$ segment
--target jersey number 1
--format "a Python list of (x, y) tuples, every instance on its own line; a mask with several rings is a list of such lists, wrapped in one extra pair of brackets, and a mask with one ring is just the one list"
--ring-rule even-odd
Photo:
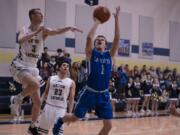
[(102, 66), (101, 73), (103, 76), (104, 72), (104, 65), (102, 63), (101, 68)]

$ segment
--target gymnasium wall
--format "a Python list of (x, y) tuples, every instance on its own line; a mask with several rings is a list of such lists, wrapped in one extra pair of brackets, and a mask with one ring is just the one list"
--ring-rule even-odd
[[(108, 7), (111, 11), (115, 11), (115, 7), (120, 4), (121, 8), (121, 13), (130, 15), (130, 21), (132, 21), (128, 23), (128, 30), (126, 30), (123, 20), (120, 20), (121, 24), (121, 34), (121, 38), (127, 38), (127, 34), (130, 41), (131, 47), (131, 52), (129, 57), (116, 57), (116, 61), (118, 65), (122, 63), (124, 64), (128, 63), (131, 66), (136, 65), (140, 66), (144, 64), (158, 66), (163, 67), (167, 66), (172, 67), (176, 67), (180, 71), (180, 65), (179, 61), (170, 60), (170, 43), (169, 36), (170, 38), (170, 32), (169, 28), (170, 22), (180, 22), (180, 0), (99, 0), (100, 4)], [(28, 14), (28, 10), (32, 8), (40, 8), (44, 14), (47, 12), (46, 2), (52, 1), (65, 3), (66, 7), (65, 10), (65, 17), (61, 17), (63, 18), (66, 26), (73, 25), (77, 24), (76, 15), (77, 17), (76, 10), (77, 5), (86, 6), (89, 8), (88, 6), (84, 4), (84, 0), (17, 0), (17, 25), (16, 29), (17, 33), (22, 26), (28, 26), (29, 22)], [(152, 21), (153, 25), (151, 26), (153, 30), (150, 34), (152, 35), (152, 40), (154, 48), (154, 54), (152, 59), (146, 59), (139, 57), (140, 46), (140, 33), (139, 35), (140, 28), (139, 17), (150, 17)], [(10, 62), (15, 55), (17, 50), (17, 46), (14, 42), (14, 49), (10, 48), (0, 48), (0, 76), (10, 76), (8, 66)], [(77, 46), (79, 45), (75, 45), (75, 41), (76, 35), (70, 32), (68, 32), (63, 36), (66, 37), (64, 40), (65, 45), (62, 45), (64, 49), (71, 53), (72, 58), (76, 61), (84, 58), (84, 53), (76, 53)], [(113, 33), (114, 25), (113, 27), (114, 21), (112, 16), (111, 19), (105, 24), (100, 27), (97, 32), (99, 34), (104, 34), (107, 38), (110, 43), (113, 39)], [(55, 53), (54, 51), (51, 51), (51, 55)], [(46, 44), (50, 49), (51, 45)], [(82, 20), (82, 22), (86, 23), (86, 20)], [(123, 33), (124, 31), (128, 31), (128, 33)], [(62, 9), (59, 9), (59, 13), (60, 13)], [(145, 31), (149, 31), (145, 27)], [(51, 15), (55, 17), (55, 14)], [(60, 25), (61, 28), (64, 25)], [(91, 19), (91, 16), (88, 17)], [(12, 1), (8, 0), (6, 1)], [(58, 15), (58, 9), (57, 12)]]

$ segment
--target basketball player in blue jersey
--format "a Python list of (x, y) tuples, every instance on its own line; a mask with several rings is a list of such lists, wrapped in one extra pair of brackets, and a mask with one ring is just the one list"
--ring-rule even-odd
[(112, 112), (112, 107), (110, 102), (109, 89), (109, 82), (111, 74), (112, 62), (111, 58), (115, 57), (115, 55), (119, 45), (120, 34), (119, 29), (119, 19), (120, 7), (116, 7), (116, 13), (114, 14), (115, 22), (115, 34), (114, 39), (112, 45), (112, 47), (109, 52), (105, 50), (107, 41), (105, 37), (101, 35), (96, 37), (94, 43), (93, 40), (97, 28), (100, 23), (95, 18), (95, 22), (93, 26), (90, 30), (87, 36), (87, 39), (85, 51), (87, 59), (90, 61), (90, 74), (88, 78), (87, 84), (79, 98), (75, 107), (74, 114), (68, 114), (63, 117), (58, 119), (53, 128), (53, 135), (58, 135), (60, 129), (64, 122), (65, 123), (74, 122), (84, 117), (87, 111), (92, 108), (95, 108), (96, 113), (99, 118), (103, 119), (103, 126), (98, 135), (108, 135), (112, 127), (112, 122), (111, 120), (113, 115)]
[(82, 32), (82, 31), (76, 28), (72, 27), (68, 27), (53, 29), (46, 28), (42, 26), (41, 25), (41, 24), (43, 20), (43, 16), (40, 10), (41, 9), (32, 9), (29, 11), (30, 25), (27, 27), (23, 27), (21, 31), (19, 32), (18, 41), (19, 45), (20, 45), (18, 54), (11, 64), (10, 70), (13, 77), (17, 82), (21, 83), (23, 87), (23, 91), (14, 98), (15, 105), (18, 110), (19, 107), (24, 97), (29, 96), (31, 97), (33, 102), (32, 113), (32, 121), (30, 126), (28, 130), (30, 134), (34, 135), (38, 135), (37, 129), (35, 124), (40, 112), (40, 101), (39, 90), (40, 84), (38, 80), (39, 80), (39, 71), (36, 67), (36, 62), (37, 64), (38, 59), (42, 52), (44, 47), (43, 44), (44, 40), (49, 36), (51, 36), (61, 34), (66, 32), (69, 31), (76, 32), (74, 31)]

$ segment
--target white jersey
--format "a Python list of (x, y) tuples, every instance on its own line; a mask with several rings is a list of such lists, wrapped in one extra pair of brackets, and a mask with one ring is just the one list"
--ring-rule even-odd
[(48, 97), (46, 101), (47, 104), (58, 107), (63, 108), (67, 108), (67, 99), (69, 95), (70, 91), (70, 88), (73, 82), (73, 80), (69, 78), (61, 79), (60, 79), (58, 75), (54, 75), (56, 76), (51, 76), (50, 79), (50, 83)]
[[(21, 63), (25, 66), (36, 67), (36, 64), (43, 50), (43, 32), (40, 32), (27, 41), (21, 44), (19, 48), (19, 52), (16, 58), (17, 61)], [(26, 35), (30, 34), (31, 33), (33, 32), (28, 28), (24, 27), (23, 30)]]

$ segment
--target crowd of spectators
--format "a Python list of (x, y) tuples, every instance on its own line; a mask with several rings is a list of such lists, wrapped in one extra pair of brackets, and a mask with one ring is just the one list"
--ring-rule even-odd
[[(126, 103), (127, 115), (135, 117), (137, 117), (141, 115), (158, 115), (158, 110), (160, 102), (165, 104), (165, 108), (168, 112), (168, 109), (173, 105), (178, 106), (179, 104), (180, 82), (180, 76), (177, 72), (177, 69), (175, 68), (171, 70), (169, 67), (165, 67), (164, 71), (159, 67), (153, 68), (155, 67), (151, 66), (149, 68), (145, 65), (144, 64), (140, 70), (138, 66), (135, 66), (131, 69), (130, 70), (127, 64), (126, 65), (122, 65), (114, 69), (112, 73), (112, 78), (114, 81), (114, 86), (116, 90), (116, 92), (112, 94), (112, 98), (118, 99), (125, 100)], [(148, 99), (145, 95), (148, 90), (149, 92), (149, 97)]]
[[(115, 103), (120, 100), (124, 100), (127, 106), (126, 107), (128, 113), (133, 111), (133, 115), (137, 116), (139, 108), (141, 108), (141, 112), (144, 112), (144, 110), (149, 111), (150, 107), (154, 113), (157, 113), (157, 109), (155, 109), (159, 107), (156, 104), (160, 102), (168, 102), (168, 100), (173, 92), (172, 92), (175, 88), (175, 94), (177, 94), (173, 96), (179, 98), (180, 84), (180, 76), (177, 72), (176, 68), (172, 69), (172, 71), (169, 67), (165, 67), (164, 71), (160, 67), (156, 67), (156, 68), (152, 66), (148, 67), (145, 65), (141, 66), (143, 67), (134, 66), (131, 70), (128, 65), (128, 64), (125, 65), (115, 66), (115, 64), (113, 68), (112, 75), (110, 82), (110, 86), (113, 91), (110, 91), (113, 100), (111, 101), (117, 101), (111, 103)], [(70, 55), (70, 54), (61, 49), (57, 49), (57, 54), (50, 56), (48, 52), (48, 48), (46, 47), (45, 46), (41, 59), (39, 59), (38, 64), (38, 69), (39, 67), (41, 77), (46, 81), (47, 81), (48, 77), (56, 74), (56, 64), (61, 61), (64, 60), (68, 60), (71, 64), (70, 76), (75, 82), (77, 86), (76, 91), (76, 96), (77, 94), (82, 88), (86, 83), (86, 82), (88, 75), (88, 61), (84, 60), (77, 62), (72, 62)], [(130, 83), (135, 84), (140, 84), (138, 88), (134, 87), (135, 90), (136, 88), (137, 93), (135, 94), (139, 95), (140, 100), (134, 100), (130, 102), (128, 102), (127, 97), (129, 90), (133, 88), (128, 86)], [(144, 90), (145, 92), (147, 80), (149, 80), (151, 87), (150, 85), (151, 98), (148, 100), (143, 96)], [(158, 86), (159, 88), (159, 94), (156, 95), (157, 97), (154, 101), (152, 97), (154, 86)], [(153, 104), (153, 105), (149, 107), (146, 102)], [(139, 106), (140, 102), (143, 105)], [(133, 93), (132, 89), (131, 92)], [(76, 98), (78, 98), (77, 95)], [(154, 110), (152, 109), (155, 108)]]
[(37, 66), (40, 72), (40, 76), (41, 76), (43, 80), (47, 81), (48, 77), (52, 75), (55, 75), (56, 73), (56, 67), (57, 63), (61, 62), (62, 60), (66, 60), (71, 64), (72, 61), (70, 57), (70, 54), (65, 52), (65, 51), (61, 49), (57, 49), (57, 54), (53, 55), (50, 55), (48, 52), (48, 48), (46, 47), (44, 47), (44, 53), (43, 51), (42, 55), (37, 64)]

